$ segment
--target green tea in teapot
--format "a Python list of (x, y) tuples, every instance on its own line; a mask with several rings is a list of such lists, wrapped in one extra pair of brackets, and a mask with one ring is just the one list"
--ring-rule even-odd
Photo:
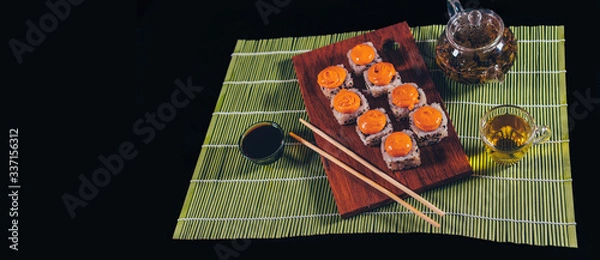
[(512, 66), (516, 58), (517, 50), (517, 40), (509, 28), (504, 26), (502, 19), (494, 12), (486, 9), (470, 10), (463, 10), (457, 0), (448, 0), (451, 18), (442, 34), (437, 41), (436, 50), (436, 61), (440, 68), (449, 78), (462, 83), (484, 83), (504, 80), (504, 75)]

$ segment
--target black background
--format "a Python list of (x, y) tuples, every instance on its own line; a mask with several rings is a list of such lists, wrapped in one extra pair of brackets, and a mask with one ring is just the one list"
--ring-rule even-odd
[[(47, 257), (86, 258), (97, 256), (135, 257), (164, 256), (169, 259), (185, 256), (195, 259), (219, 259), (214, 247), (232, 247), (231, 241), (175, 241), (171, 238), (221, 86), (236, 40), (313, 35), (375, 29), (403, 21), (412, 26), (447, 23), (445, 1), (337, 1), (291, 0), (264, 23), (255, 5), (256, 1), (180, 1), (140, 0), (136, 2), (114, 1), (88, 1), (72, 8), (67, 18), (31, 53), (23, 54), (23, 63), (18, 65), (8, 43), (5, 47), (9, 69), (2, 72), (7, 129), (19, 127), (19, 253), (9, 252), (9, 259), (35, 255)], [(234, 259), (277, 259), (293, 257), (327, 258), (386, 257), (453, 258), (478, 259), (490, 257), (588, 259), (597, 240), (593, 239), (596, 181), (598, 170), (596, 161), (598, 104), (589, 115), (571, 121), (570, 144), (579, 249), (531, 246), (487, 241), (457, 236), (422, 234), (329, 235), (269, 240), (250, 240)], [(500, 14), (507, 25), (566, 25), (568, 105), (580, 112), (590, 111), (580, 104), (574, 93), (590, 92), (597, 98), (600, 74), (596, 58), (598, 47), (588, 30), (594, 25), (591, 8), (580, 1), (565, 1), (559, 5), (544, 1), (463, 0), (465, 6), (490, 8)], [(77, 208), (75, 218), (70, 217), (60, 197), (65, 193), (76, 194), (81, 174), (88, 176), (101, 165), (97, 157), (117, 153), (119, 146), (125, 141), (133, 142), (138, 153), (85, 207)], [(189, 77), (204, 90), (189, 105), (177, 111), (176, 117), (146, 145), (132, 130), (133, 123), (169, 100), (177, 79), (184, 81)], [(38, 21), (48, 10), (42, 1), (8, 1), (3, 6), (6, 28), (5, 43), (14, 38), (25, 42), (26, 20)], [(7, 218), (2, 219), (3, 235), (9, 237)], [(272, 5), (273, 0), (261, 0)]]

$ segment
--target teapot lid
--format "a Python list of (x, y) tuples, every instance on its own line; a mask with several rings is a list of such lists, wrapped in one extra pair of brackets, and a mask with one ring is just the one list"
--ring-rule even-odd
[(487, 9), (467, 9), (463, 11), (455, 13), (450, 19), (446, 27), (446, 37), (453, 46), (463, 51), (480, 51), (485, 49), (492, 48), (498, 44), (502, 38), (504, 30), (504, 24), (501, 18), (494, 11)]

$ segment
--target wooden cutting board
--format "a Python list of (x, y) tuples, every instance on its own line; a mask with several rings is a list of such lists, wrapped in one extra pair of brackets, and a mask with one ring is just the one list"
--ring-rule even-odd
[[(372, 42), (384, 60), (392, 63), (400, 74), (403, 82), (415, 82), (424, 90), (428, 103), (438, 102), (448, 114), (443, 101), (431, 78), (407, 23), (402, 22), (292, 57), (310, 122), (409, 188), (418, 193), (472, 174), (472, 169), (450, 119), (448, 126), (449, 135), (439, 143), (431, 146), (421, 147), (421, 166), (412, 169), (397, 171), (389, 170), (382, 158), (379, 147), (367, 147), (361, 141), (355, 129), (355, 125), (342, 126), (337, 123), (329, 106), (329, 101), (323, 94), (317, 83), (317, 74), (325, 67), (342, 63), (350, 69), (346, 54), (356, 44), (368, 41)], [(391, 202), (392, 200), (351, 175), (338, 166), (323, 158), (321, 158), (341, 217), (346, 218)], [(317, 135), (315, 133), (315, 139), (318, 146), (378, 183), (402, 197), (408, 196), (404, 192), (385, 181)], [(393, 118), (385, 95), (377, 98), (367, 96), (371, 109), (381, 107)], [(364, 91), (365, 85), (362, 76), (353, 75), (355, 87)], [(393, 120), (394, 132), (409, 128), (407, 123)], [(443, 209), (443, 204), (437, 206)]]

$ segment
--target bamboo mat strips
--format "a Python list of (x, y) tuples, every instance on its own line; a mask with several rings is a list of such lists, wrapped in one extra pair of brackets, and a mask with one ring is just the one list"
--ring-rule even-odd
[[(472, 176), (420, 194), (423, 198), (437, 206), (447, 214), (442, 218), (434, 218), (442, 225), (439, 229), (431, 226), (400, 205), (390, 204), (348, 219), (340, 219), (319, 155), (287, 135), (283, 158), (268, 166), (255, 165), (242, 156), (237, 147), (237, 140), (245, 128), (255, 122), (264, 120), (275, 121), (287, 132), (291, 131), (314, 142), (312, 133), (297, 120), (307, 116), (291, 59), (295, 55), (358, 35), (365, 32), (351, 32), (328, 35), (257, 40), (239, 40), (234, 48), (218, 101), (193, 173), (181, 212), (172, 238), (190, 240), (212, 239), (277, 238), (326, 234), (388, 233), (430, 233), (462, 236), (486, 240), (543, 246), (577, 247), (569, 148), (564, 26), (520, 26), (511, 28), (518, 40), (518, 59), (503, 82), (472, 87), (451, 81), (438, 69), (434, 59), (435, 42), (443, 29), (442, 25), (411, 27), (420, 51), (446, 107), (474, 171)], [(547, 143), (533, 147), (524, 159), (512, 167), (500, 166), (491, 161), (478, 137), (477, 119), (489, 108), (502, 103), (519, 105), (529, 111), (537, 122), (543, 122), (553, 130), (553, 136)], [(433, 218), (436, 213), (411, 198), (406, 198), (406, 202)], [(252, 102), (239, 102), (240, 98)]]

